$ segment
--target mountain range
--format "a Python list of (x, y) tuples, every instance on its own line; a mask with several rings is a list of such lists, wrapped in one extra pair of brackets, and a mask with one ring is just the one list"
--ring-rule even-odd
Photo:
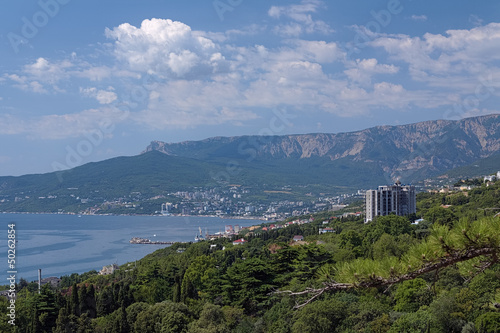
[[(413, 183), (461, 168), (457, 174), (478, 171), (476, 165), (485, 165), (494, 169), (500, 152), (500, 115), (493, 114), (459, 120), (438, 120), (398, 126), (380, 126), (354, 132), (331, 134), (326, 133), (268, 136), (215, 137), (200, 141), (189, 141), (177, 143), (154, 141), (140, 154), (136, 156), (115, 158), (99, 162), (86, 164), (67, 171), (16, 177), (0, 177), (0, 211), (52, 211), (59, 207), (77, 211), (73, 198), (93, 198), (93, 202), (111, 200), (122, 197), (133, 197), (132, 193), (140, 193), (141, 199), (164, 195), (176, 191), (187, 191), (196, 188), (239, 186), (250, 187), (269, 193), (292, 187), (298, 195), (313, 194), (338, 194), (389, 183), (398, 179), (405, 183)], [(43, 202), (34, 198), (57, 198)]]
[[(354, 132), (333, 134), (326, 133), (259, 137), (255, 136), (225, 137), (215, 137), (200, 141), (189, 141), (178, 143), (152, 142), (144, 152), (158, 151), (171, 156), (180, 156), (210, 162), (236, 161), (247, 166), (265, 164), (271, 165), (282, 162), (304, 165), (322, 163), (325, 169), (320, 172), (328, 172), (327, 168), (344, 169), (349, 164), (352, 177), (359, 177), (361, 171), (368, 167), (372, 179), (377, 182), (399, 179), (404, 182), (413, 182), (438, 175), (454, 168), (460, 167), (481, 159), (490, 157), (500, 152), (500, 115), (493, 114), (485, 116), (462, 119), (458, 121), (448, 120), (427, 121), (418, 123), (398, 126), (380, 126)], [(341, 176), (337, 180), (333, 175), (332, 184), (341, 185), (347, 180)]]

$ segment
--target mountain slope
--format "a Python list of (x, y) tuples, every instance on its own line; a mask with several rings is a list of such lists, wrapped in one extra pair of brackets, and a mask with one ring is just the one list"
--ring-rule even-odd
[(268, 136), (217, 137), (199, 141), (175, 143), (152, 142), (145, 152), (137, 156), (120, 157), (96, 163), (90, 163), (71, 170), (40, 175), (29, 175), (18, 177), (0, 177), (0, 211), (80, 211), (83, 203), (89, 208), (107, 201), (137, 201), (142, 202), (177, 191), (196, 191), (196, 187), (227, 191), (231, 185), (241, 185), (252, 192), (245, 197), (250, 202), (291, 200), (299, 201), (371, 188), (391, 182), (398, 178), (405, 183), (418, 181), (484, 159), (493, 169), (500, 153), (500, 115), (490, 115), (456, 121), (430, 121), (400, 126), (381, 126), (351, 133)]
[[(348, 160), (354, 163), (372, 163), (372, 170), (377, 173), (381, 172), (387, 180), (399, 178), (406, 183), (439, 174), (447, 170), (468, 164), (478, 159), (488, 157), (500, 151), (500, 114), (486, 116), (469, 118), (458, 121), (437, 120), (399, 126), (381, 126), (355, 132), (334, 134), (316, 134), (273, 136), (264, 137), (254, 136), (228, 137), (215, 137), (200, 141), (191, 141), (176, 143), (153, 142), (146, 148), (145, 152), (155, 150), (170, 155), (189, 157), (205, 161), (215, 161), (219, 162), (234, 160), (244, 164), (252, 163), (256, 165), (276, 160), (293, 161), (313, 159), (328, 161)], [(353, 174), (359, 174), (354, 167)]]
[(39, 175), (28, 175), (17, 177), (0, 177), (0, 211), (30, 211), (57, 212), (59, 208), (68, 211), (79, 211), (81, 200), (91, 198), (89, 206), (120, 198), (136, 198), (147, 199), (151, 197), (198, 186), (205, 186), (215, 183), (209, 174), (215, 174), (224, 168), (213, 164), (181, 157), (170, 156), (156, 152), (136, 156), (115, 158), (100, 162), (86, 164), (70, 170)]
[(492, 174), (496, 174), (500, 169), (500, 154), (498, 154), (482, 159), (480, 159), (468, 165), (460, 167), (450, 170), (445, 173), (449, 178), (458, 179), (458, 178), (462, 179), (471, 178)]

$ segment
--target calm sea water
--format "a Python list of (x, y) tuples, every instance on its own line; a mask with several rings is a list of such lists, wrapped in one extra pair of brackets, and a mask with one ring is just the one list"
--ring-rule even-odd
[(145, 216), (89, 216), (38, 214), (0, 214), (0, 284), (7, 284), (6, 280), (9, 269), (7, 261), (7, 254), (8, 224), (15, 224), (16, 234), (16, 259), (17, 281), (21, 277), (29, 281), (37, 280), (38, 268), (42, 269), (42, 277), (70, 275), (72, 273), (81, 273), (92, 270), (100, 270), (103, 266), (115, 263), (119, 265), (139, 259), (152, 252), (169, 245), (150, 245), (130, 244), (129, 240), (133, 237), (141, 237), (159, 241), (193, 241), (200, 227), (204, 234), (207, 227), (209, 233), (224, 231), (225, 225), (233, 225), (248, 226), (261, 223), (255, 220), (235, 220), (210, 217)]

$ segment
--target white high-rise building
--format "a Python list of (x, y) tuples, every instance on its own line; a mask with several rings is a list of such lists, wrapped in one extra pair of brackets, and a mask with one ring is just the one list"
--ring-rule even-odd
[(366, 193), (366, 212), (365, 223), (373, 220), (377, 216), (383, 216), (391, 214), (402, 216), (408, 215), (416, 212), (416, 198), (415, 187), (412, 185), (402, 185), (398, 180), (394, 185), (386, 186), (379, 186), (377, 190), (368, 190)]

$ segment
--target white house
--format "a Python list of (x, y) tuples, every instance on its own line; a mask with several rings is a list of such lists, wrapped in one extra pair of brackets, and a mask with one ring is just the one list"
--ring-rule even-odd
[(119, 269), (119, 266), (117, 264), (113, 264), (111, 265), (103, 266), (102, 270), (99, 273), (99, 275), (111, 275), (115, 270)]

